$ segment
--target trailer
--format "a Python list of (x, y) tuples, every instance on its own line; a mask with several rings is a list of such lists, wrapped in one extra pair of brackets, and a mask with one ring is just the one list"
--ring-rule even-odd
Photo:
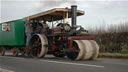
[[(78, 10), (76, 5), (72, 5), (71, 8), (72, 9), (66, 8), (57, 8), (53, 9), (26, 17), (22, 19), (6, 22), (0, 24), (0, 55), (4, 56), (6, 50), (10, 50), (13, 49), (13, 52), (12, 52), (14, 56), (17, 56), (19, 52), (21, 52), (23, 56), (26, 52), (29, 56), (40, 58), (44, 57), (47, 54), (51, 54), (55, 56), (56, 57), (63, 57), (68, 56), (66, 57), (72, 60), (84, 60), (91, 59), (93, 60), (97, 58), (99, 51), (99, 47), (95, 40), (95, 37), (89, 35), (87, 30), (85, 30), (82, 26), (78, 26), (77, 23), (77, 16), (79, 16), (84, 15), (84, 11)], [(37, 31), (40, 31), (36, 33), (36, 32), (31, 34), (31, 39), (29, 43), (29, 47), (26, 47), (26, 42), (25, 30), (25, 23), (27, 22), (29, 21), (29, 23), (33, 23), (34, 21), (38, 21), (41, 25), (42, 23), (42, 28)], [(47, 21), (48, 25), (47, 29), (43, 27), (43, 22), (44, 22)], [(71, 19), (71, 24), (68, 23), (70, 17)], [(28, 19), (29, 17), (29, 20)]]

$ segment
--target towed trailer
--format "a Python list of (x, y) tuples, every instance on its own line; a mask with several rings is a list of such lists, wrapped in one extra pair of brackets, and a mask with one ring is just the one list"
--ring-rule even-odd
[[(77, 23), (77, 16), (79, 16), (84, 15), (84, 11), (78, 10), (77, 11), (77, 6), (73, 5), (72, 7), (71, 5), (71, 9), (67, 8), (57, 8), (43, 12), (30, 16), (26, 17), (22, 19), (17, 20), (3, 23), (0, 24), (0, 54), (3, 55), (5, 54), (6, 50), (9, 50), (13, 49), (13, 52), (12, 52), (14, 56), (17, 56), (20, 51), (22, 54), (23, 55), (25, 51), (27, 52), (29, 53), (26, 53), (33, 57), (41, 58), (45, 56), (47, 54), (51, 54), (55, 56), (56, 57), (63, 57), (67, 56), (69, 59), (74, 60), (80, 60), (95, 59), (97, 58), (99, 51), (99, 47), (95, 40), (95, 37), (93, 37), (89, 35), (87, 30), (85, 30), (82, 26), (78, 26)], [(46, 21), (50, 24), (47, 25), (52, 27), (48, 27), (47, 30), (43, 31), (44, 29), (42, 28), (39, 33), (32, 34), (32, 36), (29, 45), (29, 49), (26, 49), (25, 44), (26, 39), (25, 36), (24, 25), (29, 17), (29, 21), (32, 22), (35, 20), (38, 20), (41, 24), (44, 20)], [(71, 24), (68, 23), (68, 19), (71, 18)], [(28, 51), (25, 50), (30, 50)]]
[(18, 55), (17, 49), (18, 51), (18, 49), (22, 51), (24, 48), (23, 47), (25, 46), (25, 42), (24, 27), (24, 21), (22, 19), (18, 19), (20, 20), (17, 20), (6, 22), (0, 24), (0, 54), (3, 56), (4, 55), (6, 50), (12, 50), (13, 48), (13, 55), (16, 56)]

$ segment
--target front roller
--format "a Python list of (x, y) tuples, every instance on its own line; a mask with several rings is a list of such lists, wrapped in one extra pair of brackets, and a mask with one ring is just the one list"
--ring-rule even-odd
[(48, 47), (45, 45), (48, 45), (48, 42), (46, 36), (42, 34), (35, 34), (37, 35), (33, 35), (30, 41), (30, 52), (33, 58), (34, 57), (40, 58), (45, 56), (48, 50)]
[(92, 60), (97, 58), (99, 51), (99, 47), (95, 41), (93, 40), (74, 40), (72, 44), (73, 47), (72, 47), (71, 51), (67, 53), (67, 57), (73, 60), (85, 60), (92, 59)]
[(96, 41), (92, 40), (90, 40), (90, 43), (93, 45), (91, 45), (93, 49), (94, 47), (93, 51), (93, 54), (91, 58), (90, 59), (94, 60), (98, 57), (99, 51), (99, 47)]
[(81, 59), (85, 60), (89, 59), (93, 60), (97, 58), (99, 51), (99, 47), (97, 43), (95, 42), (97, 41), (91, 40), (82, 40), (83, 44), (84, 43), (83, 47), (84, 45), (85, 54), (84, 52), (84, 57)]
[(72, 60), (81, 60), (84, 55), (85, 49), (84, 51), (83, 42), (82, 44), (81, 40), (74, 40), (72, 43), (72, 47), (69, 52), (66, 53), (68, 58)]

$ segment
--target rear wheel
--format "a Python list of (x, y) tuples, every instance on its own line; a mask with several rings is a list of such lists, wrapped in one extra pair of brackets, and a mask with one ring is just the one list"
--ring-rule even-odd
[(33, 36), (32, 37), (30, 43), (30, 52), (32, 56), (32, 57), (36, 57), (39, 58), (44, 57), (48, 50), (49, 49), (45, 46), (49, 43), (47, 43), (47, 39), (45, 35), (42, 35), (38, 34)]

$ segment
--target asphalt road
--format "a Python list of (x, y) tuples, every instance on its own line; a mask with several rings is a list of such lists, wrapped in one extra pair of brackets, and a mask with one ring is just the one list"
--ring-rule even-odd
[(11, 55), (8, 55), (4, 56), (0, 56), (0, 70), (4, 69), (5, 70), (9, 70), (7, 71), (2, 71), (5, 72), (128, 72), (128, 60), (107, 59), (100, 58), (94, 61), (72, 61), (66, 58), (57, 58), (53, 56), (48, 55), (44, 58), (39, 59), (28, 57), (14, 57)]

